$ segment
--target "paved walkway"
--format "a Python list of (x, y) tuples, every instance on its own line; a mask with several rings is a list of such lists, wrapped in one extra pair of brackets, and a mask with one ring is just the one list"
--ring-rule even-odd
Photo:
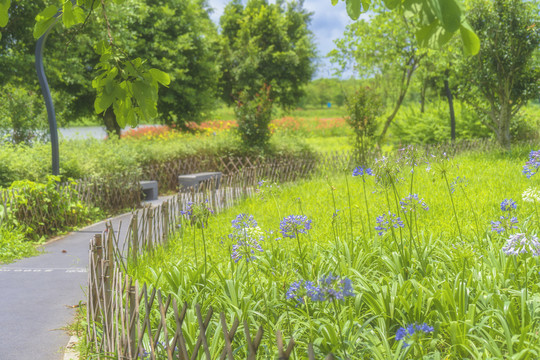
[[(106, 222), (101, 222), (65, 236), (44, 246), (42, 255), (35, 257), (23, 259), (8, 265), (0, 265), (0, 360), (58, 360), (63, 358), (63, 351), (70, 338), (62, 328), (72, 322), (75, 311), (73, 307), (86, 300), (87, 269), (88, 263), (89, 239), (105, 230)], [(122, 239), (132, 214), (125, 214), (112, 219), (113, 229), (117, 230), (122, 221), (120, 237)], [(160, 203), (161, 199), (151, 203), (156, 205)]]

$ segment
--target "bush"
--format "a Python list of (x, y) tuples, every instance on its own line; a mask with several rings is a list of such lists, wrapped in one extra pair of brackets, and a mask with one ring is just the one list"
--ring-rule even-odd
[[(447, 102), (440, 101), (427, 108), (423, 114), (414, 105), (410, 105), (402, 109), (396, 118), (391, 132), (394, 138), (394, 141), (403, 144), (431, 144), (450, 141), (450, 120)], [(475, 111), (460, 103), (455, 103), (456, 119), (456, 139), (491, 138), (491, 131), (483, 124), (481, 118)]]
[(3, 139), (16, 144), (23, 143), (29, 144), (37, 141), (41, 141), (45, 139), (47, 135), (45, 130), (46, 126), (46, 114), (41, 100), (36, 92), (20, 87), (6, 84), (0, 92), (0, 104), (3, 104), (0, 108), (0, 134)]
[(367, 154), (375, 145), (374, 136), (377, 129), (377, 118), (381, 112), (382, 104), (375, 92), (368, 87), (362, 87), (352, 95), (348, 97), (346, 101), (348, 112), (347, 122), (354, 132), (354, 139), (353, 143), (357, 164), (366, 165), (367, 158)]
[(37, 252), (34, 246), (31, 242), (25, 240), (24, 232), (17, 228), (13, 228), (0, 225), (0, 263), (7, 263), (19, 258), (36, 255)]
[(95, 215), (90, 208), (78, 199), (78, 194), (75, 188), (76, 183), (72, 181), (62, 186), (58, 185), (60, 178), (56, 176), (49, 176), (46, 183), (39, 183), (27, 180), (15, 181), (3, 196), (12, 196), (10, 209), (4, 209), (4, 221), (2, 225), (13, 228), (20, 228), (27, 239), (38, 240), (43, 236), (57, 234), (79, 225), (88, 223)]
[(244, 145), (248, 147), (256, 147), (262, 149), (266, 147), (270, 138), (271, 134), (269, 127), (270, 122), (272, 119), (272, 101), (270, 98), (270, 92), (271, 88), (267, 85), (263, 85), (259, 92), (253, 95), (248, 91), (241, 92), (236, 104), (235, 113), (237, 118), (238, 126), (238, 132)]

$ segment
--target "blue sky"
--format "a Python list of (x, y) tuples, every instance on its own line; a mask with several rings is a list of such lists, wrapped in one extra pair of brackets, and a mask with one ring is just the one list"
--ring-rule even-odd
[[(341, 1), (335, 6), (332, 6), (331, 0), (306, 0), (304, 3), (304, 8), (313, 13), (310, 29), (314, 34), (320, 61), (319, 68), (315, 77), (331, 77), (330, 62), (323, 57), (333, 49), (333, 41), (343, 35), (345, 28), (351, 21), (346, 12), (345, 3)], [(209, 0), (209, 5), (215, 10), (211, 16), (212, 20), (217, 24), (225, 6), (230, 0)]]

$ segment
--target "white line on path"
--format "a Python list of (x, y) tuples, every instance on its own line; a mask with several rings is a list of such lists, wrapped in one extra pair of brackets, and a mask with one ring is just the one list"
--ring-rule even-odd
[(8, 269), (4, 268), (4, 269), (0, 268), (0, 272), (4, 272), (29, 273), (29, 272), (34, 273), (49, 273), (55, 271), (59, 271), (67, 273), (84, 273), (88, 272), (86, 268), (18, 268)]

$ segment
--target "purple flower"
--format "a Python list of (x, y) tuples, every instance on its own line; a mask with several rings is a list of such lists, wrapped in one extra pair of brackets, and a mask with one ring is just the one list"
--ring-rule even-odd
[(253, 228), (257, 227), (257, 222), (254, 218), (253, 215), (249, 215), (244, 213), (240, 213), (234, 220), (231, 221), (232, 225), (232, 227), (238, 230), (242, 230), (248, 228)]
[(495, 232), (500, 233), (504, 232), (506, 230), (513, 229), (517, 229), (518, 227), (514, 225), (519, 222), (517, 218), (518, 217), (508, 217), (502, 216), (500, 217), (501, 221), (491, 221), (492, 228), (491, 230)]
[(394, 214), (389, 211), (388, 214), (384, 214), (376, 218), (376, 223), (378, 224), (375, 228), (378, 232), (378, 236), (383, 236), (387, 232), (389, 228), (393, 227), (394, 229), (399, 227), (403, 229), (404, 225), (401, 219)]
[(304, 299), (307, 298), (313, 301), (326, 301), (343, 300), (347, 297), (354, 296), (352, 281), (348, 278), (342, 278), (331, 273), (326, 276), (324, 276), (315, 284), (314, 282), (302, 280), (292, 283), (286, 295), (287, 299), (295, 299), (300, 305), (305, 303)]
[(232, 246), (231, 258), (236, 262), (240, 261), (242, 259), (246, 259), (246, 262), (252, 261), (256, 259), (255, 255), (256, 251), (263, 252), (262, 248), (257, 240), (252, 238), (247, 238), (243, 239), (239, 239), (237, 243)]
[(538, 172), (538, 170), (540, 167), (540, 150), (536, 150), (538, 151), (531, 151), (529, 155), (529, 159), (524, 166), (523, 169), (522, 173), (529, 179)]
[(366, 174), (372, 176), (373, 176), (373, 173), (371, 169), (369, 168), (364, 168), (360, 166), (358, 166), (353, 170), (352, 175), (353, 177), (360, 176), (364, 176), (364, 174)]
[(420, 207), (427, 211), (429, 208), (427, 204), (422, 197), (420, 200), (417, 194), (411, 194), (406, 197), (402, 199), (401, 198), (400, 205), (404, 213), (408, 212), (408, 211), (412, 212), (416, 211), (416, 207)]
[[(434, 331), (434, 328), (424, 323), (420, 325), (416, 323), (412, 324), (404, 326), (406, 327), (401, 327), (397, 330), (395, 338), (396, 341), (407, 340), (408, 341), (413, 338), (417, 338)], [(404, 341), (404, 348), (411, 345), (405, 341)]]
[(500, 207), (502, 211), (510, 211), (517, 208), (517, 204), (511, 199), (506, 199), (502, 201)]
[(311, 220), (308, 220), (307, 216), (299, 215), (291, 215), (284, 218), (280, 223), (280, 230), (283, 236), (284, 237), (295, 238), (298, 233), (307, 233), (307, 231), (311, 229)]
[(525, 233), (517, 233), (517, 234), (511, 235), (507, 241), (506, 245), (501, 249), (505, 254), (517, 256), (523, 254), (531, 253), (532, 256), (540, 256), (540, 243), (538, 238), (534, 234), (527, 238)]

